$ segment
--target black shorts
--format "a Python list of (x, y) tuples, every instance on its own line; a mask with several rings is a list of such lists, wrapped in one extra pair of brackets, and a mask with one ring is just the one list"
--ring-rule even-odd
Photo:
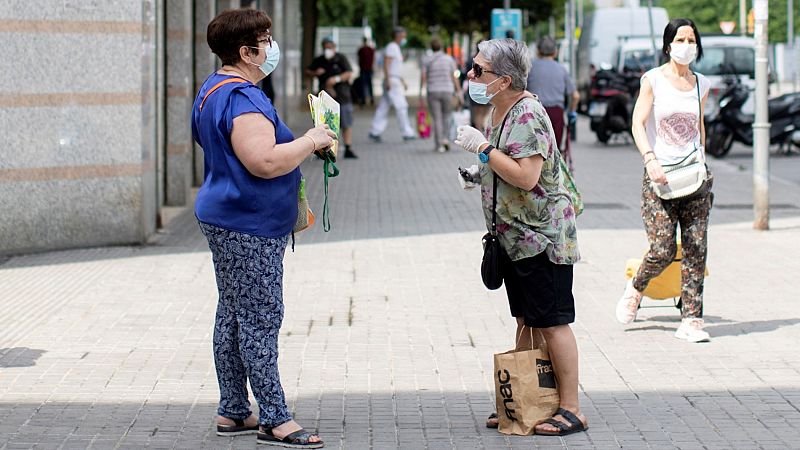
[(536, 256), (512, 262), (505, 252), (501, 251), (500, 259), (503, 276), (512, 316), (523, 319), (526, 326), (537, 328), (544, 328), (573, 323), (575, 318), (574, 298), (572, 293), (573, 273), (573, 265), (561, 265), (551, 262), (545, 251)]

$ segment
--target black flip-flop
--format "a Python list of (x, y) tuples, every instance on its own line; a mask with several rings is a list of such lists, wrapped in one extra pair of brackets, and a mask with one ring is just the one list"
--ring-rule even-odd
[(275, 436), (272, 432), (272, 428), (265, 428), (263, 432), (259, 431), (257, 435), (257, 443), (287, 448), (307, 448), (314, 449), (324, 447), (324, 441), (314, 442), (310, 442), (310, 438), (316, 435), (301, 428), (301, 429), (291, 433), (282, 439)]
[(559, 408), (554, 415), (561, 415), (568, 423), (553, 418), (549, 418), (541, 423), (548, 423), (560, 431), (554, 432), (550, 432), (535, 430), (534, 433), (538, 435), (553, 436), (564, 436), (578, 432), (586, 431), (589, 427), (584, 425), (576, 415), (565, 409)]
[[(486, 423), (486, 427), (488, 428), (495, 429), (499, 427), (499, 422), (497, 413), (492, 413), (487, 419)], [(492, 423), (488, 422), (491, 420), (498, 420), (498, 422), (496, 423)]]
[(259, 426), (258, 424), (251, 426), (246, 426), (244, 420), (240, 419), (228, 419), (234, 421), (234, 425), (223, 425), (217, 424), (217, 430), (216, 435), (225, 437), (256, 434), (259, 430)]

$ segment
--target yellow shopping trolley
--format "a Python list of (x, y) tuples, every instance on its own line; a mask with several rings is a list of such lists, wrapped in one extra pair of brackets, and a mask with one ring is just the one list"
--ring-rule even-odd
[[(676, 254), (672, 263), (659, 275), (651, 280), (643, 293), (644, 296), (654, 300), (664, 300), (671, 299), (674, 307), (681, 309), (682, 305), (680, 300), (681, 292), (681, 266), (682, 250), (681, 243), (678, 241)], [(637, 259), (633, 258), (627, 260), (625, 272), (626, 279), (630, 279), (634, 277), (642, 263), (642, 259)], [(705, 277), (710, 276), (707, 266), (705, 272)]]

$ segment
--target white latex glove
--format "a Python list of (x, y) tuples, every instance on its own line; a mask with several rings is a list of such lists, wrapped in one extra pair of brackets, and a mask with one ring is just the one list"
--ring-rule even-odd
[(488, 144), (487, 140), (479, 130), (467, 125), (462, 125), (457, 128), (457, 136), (454, 143), (460, 146), (469, 152), (477, 154), (483, 144)]
[(462, 189), (471, 189), (477, 186), (480, 182), (479, 169), (477, 165), (473, 165), (465, 169), (459, 168), (459, 182)]

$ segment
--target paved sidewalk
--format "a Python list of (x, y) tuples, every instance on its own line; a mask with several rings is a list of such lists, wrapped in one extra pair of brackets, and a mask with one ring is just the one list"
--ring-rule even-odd
[[(645, 448), (800, 448), (800, 314), (797, 307), (800, 242), (800, 186), (784, 179), (772, 183), (773, 231), (753, 232), (749, 173), (728, 161), (710, 161), (715, 174), (716, 207), (713, 211), (705, 312), (712, 343), (692, 345), (672, 338), (680, 314), (665, 301), (648, 301), (637, 322), (625, 327), (614, 322), (613, 308), (622, 289), (625, 259), (640, 256), (647, 245), (637, 209), (641, 167), (631, 145), (600, 146), (582, 124), (575, 154), (578, 179), (588, 207), (579, 220), (582, 262), (576, 266), (575, 291), (578, 318), (574, 326), (581, 355), (581, 402), (591, 430), (565, 438), (504, 436), (484, 427), (484, 419), (493, 409), (492, 354), (513, 347), (513, 325), (503, 291), (485, 291), (478, 274), (483, 223), (476, 192), (463, 192), (456, 183), (456, 166), (471, 164), (472, 158), (459, 150), (435, 155), (428, 140), (405, 143), (388, 131), (383, 145), (368, 144), (364, 136), (369, 117), (360, 112), (355, 132), (359, 159), (341, 161), (342, 176), (331, 181), (333, 231), (324, 234), (320, 226), (298, 236), (297, 251), (286, 255), (286, 317), (281, 333), (280, 370), (287, 398), (298, 422), (320, 433), (329, 448), (356, 449)], [(13, 257), (0, 267), (0, 449), (33, 448), (256, 448), (254, 437), (221, 438), (214, 435), (213, 421), (218, 393), (210, 347), (216, 298), (210, 255), (189, 211), (183, 211), (147, 246), (88, 249)], [(304, 165), (316, 211), (321, 212), (321, 163), (311, 160)]]

